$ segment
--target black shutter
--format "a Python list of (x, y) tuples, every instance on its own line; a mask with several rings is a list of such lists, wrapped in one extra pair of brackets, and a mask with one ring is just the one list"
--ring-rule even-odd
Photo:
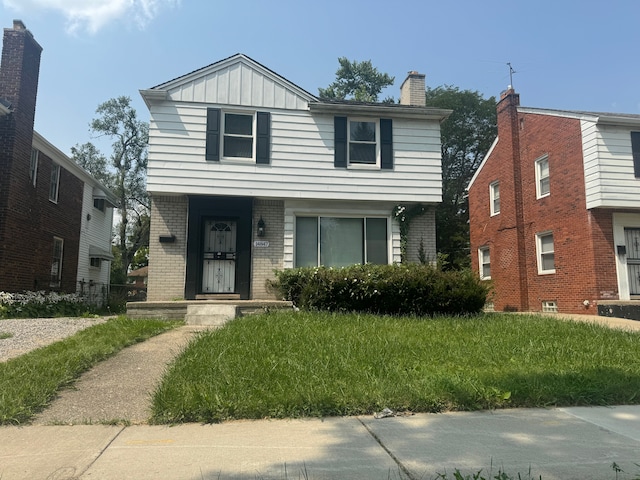
[(632, 154), (633, 158), (634, 170), (634, 174), (636, 178), (640, 178), (640, 132), (631, 132)]
[(380, 119), (381, 152), (381, 169), (393, 169), (393, 142), (392, 119)]
[(348, 144), (347, 139), (347, 117), (334, 117), (334, 146), (335, 150), (334, 155), (334, 166), (345, 168), (347, 167), (347, 148)]
[(221, 113), (220, 109), (208, 108), (207, 111), (206, 144), (205, 159), (208, 161), (220, 161), (220, 119)]
[(256, 160), (256, 164), (270, 164), (270, 112), (257, 112), (257, 137)]

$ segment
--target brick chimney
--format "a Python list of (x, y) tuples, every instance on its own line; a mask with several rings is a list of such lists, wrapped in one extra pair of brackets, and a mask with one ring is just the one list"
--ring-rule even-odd
[(402, 84), (400, 88), (401, 93), (400, 104), (404, 105), (419, 106), (425, 106), (426, 102), (425, 83), (426, 75), (418, 73), (417, 71), (410, 71), (407, 77)]

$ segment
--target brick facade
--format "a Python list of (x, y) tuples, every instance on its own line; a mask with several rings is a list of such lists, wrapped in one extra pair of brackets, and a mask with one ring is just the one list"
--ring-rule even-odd
[[(266, 280), (274, 278), (274, 270), (281, 270), (284, 266), (284, 200), (263, 200), (255, 199), (253, 206), (253, 241), (269, 241), (268, 247), (253, 247), (252, 256), (251, 295), (253, 299), (274, 299), (273, 295), (267, 292), (265, 284)], [(261, 217), (266, 226), (265, 236), (257, 237), (257, 225)]]
[[(495, 310), (542, 311), (542, 301), (556, 302), (559, 312), (597, 314), (595, 306), (600, 299), (618, 297), (612, 230), (612, 211), (586, 210), (581, 126), (579, 119), (560, 116), (518, 112), (519, 96), (509, 89), (498, 104), (498, 141), (486, 162), (478, 173), (469, 192), (472, 267), (479, 272), (478, 247), (489, 247)], [(536, 235), (552, 231), (553, 238), (555, 273), (539, 274)], [(537, 198), (536, 185), (536, 160), (546, 155), (548, 159), (550, 195)], [(490, 184), (499, 181), (500, 212), (493, 217), (490, 213)]]
[[(151, 202), (150, 242), (149, 252), (148, 301), (155, 301), (184, 299), (185, 289), (185, 278), (187, 247), (188, 198), (184, 196), (166, 196), (152, 195)], [(160, 236), (176, 237), (172, 242), (160, 242)]]
[(435, 223), (435, 208), (428, 208), (423, 214), (413, 218), (410, 225), (407, 240), (407, 253), (408, 261), (412, 263), (419, 263), (419, 258), (420, 244), (422, 243), (427, 262), (435, 262), (437, 259)]
[(0, 98), (11, 103), (11, 113), (0, 117), (0, 263), (0, 290), (10, 291), (35, 290), (49, 290), (51, 286), (51, 272), (54, 236), (63, 239), (62, 273), (61, 284), (54, 289), (69, 292), (75, 292), (82, 210), (83, 182), (65, 169), (60, 167), (58, 202), (49, 201), (49, 192), (53, 161), (40, 151), (35, 186), (30, 176), (30, 167), (41, 48), (21, 21), (15, 21), (13, 28), (4, 30), (2, 61), (0, 69)]

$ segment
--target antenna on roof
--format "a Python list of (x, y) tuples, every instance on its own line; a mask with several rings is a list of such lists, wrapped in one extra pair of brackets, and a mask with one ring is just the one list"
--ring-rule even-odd
[(513, 88), (513, 74), (517, 73), (513, 68), (510, 62), (505, 63), (507, 64), (509, 68), (510, 82), (509, 87), (512, 88)]

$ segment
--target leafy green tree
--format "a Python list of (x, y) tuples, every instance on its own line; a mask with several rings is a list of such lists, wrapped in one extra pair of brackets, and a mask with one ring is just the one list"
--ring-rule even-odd
[[(356, 61), (351, 62), (345, 57), (338, 57), (340, 67), (336, 72), (336, 80), (326, 88), (319, 88), (319, 97), (323, 99), (332, 100), (354, 100), (364, 102), (377, 102), (379, 95), (384, 88), (393, 84), (394, 78), (385, 73), (381, 73), (372, 64), (370, 60), (360, 62)], [(385, 100), (385, 102), (394, 101), (390, 97)]]
[(437, 246), (438, 252), (447, 256), (448, 266), (452, 268), (461, 268), (470, 265), (469, 238), (469, 215), (466, 188), (490, 147), (497, 134), (496, 115), (496, 97), (484, 99), (478, 91), (464, 90), (451, 86), (441, 86), (436, 88), (426, 90), (426, 105), (434, 107), (452, 109), (453, 113), (441, 126), (442, 156), (443, 200), (436, 210)]
[[(96, 110), (97, 116), (90, 124), (91, 131), (98, 137), (105, 137), (112, 140), (112, 152), (108, 161), (91, 142), (72, 148), (74, 160), (100, 180), (115, 193), (119, 200), (119, 218), (117, 224), (117, 239), (120, 256), (120, 267), (125, 280), (131, 260), (138, 249), (146, 243), (148, 246), (148, 220), (143, 219), (149, 215), (149, 201), (146, 189), (147, 149), (148, 135), (148, 123), (138, 120), (136, 111), (131, 105), (131, 99), (125, 95), (101, 103)], [(145, 234), (145, 221), (147, 225)]]

